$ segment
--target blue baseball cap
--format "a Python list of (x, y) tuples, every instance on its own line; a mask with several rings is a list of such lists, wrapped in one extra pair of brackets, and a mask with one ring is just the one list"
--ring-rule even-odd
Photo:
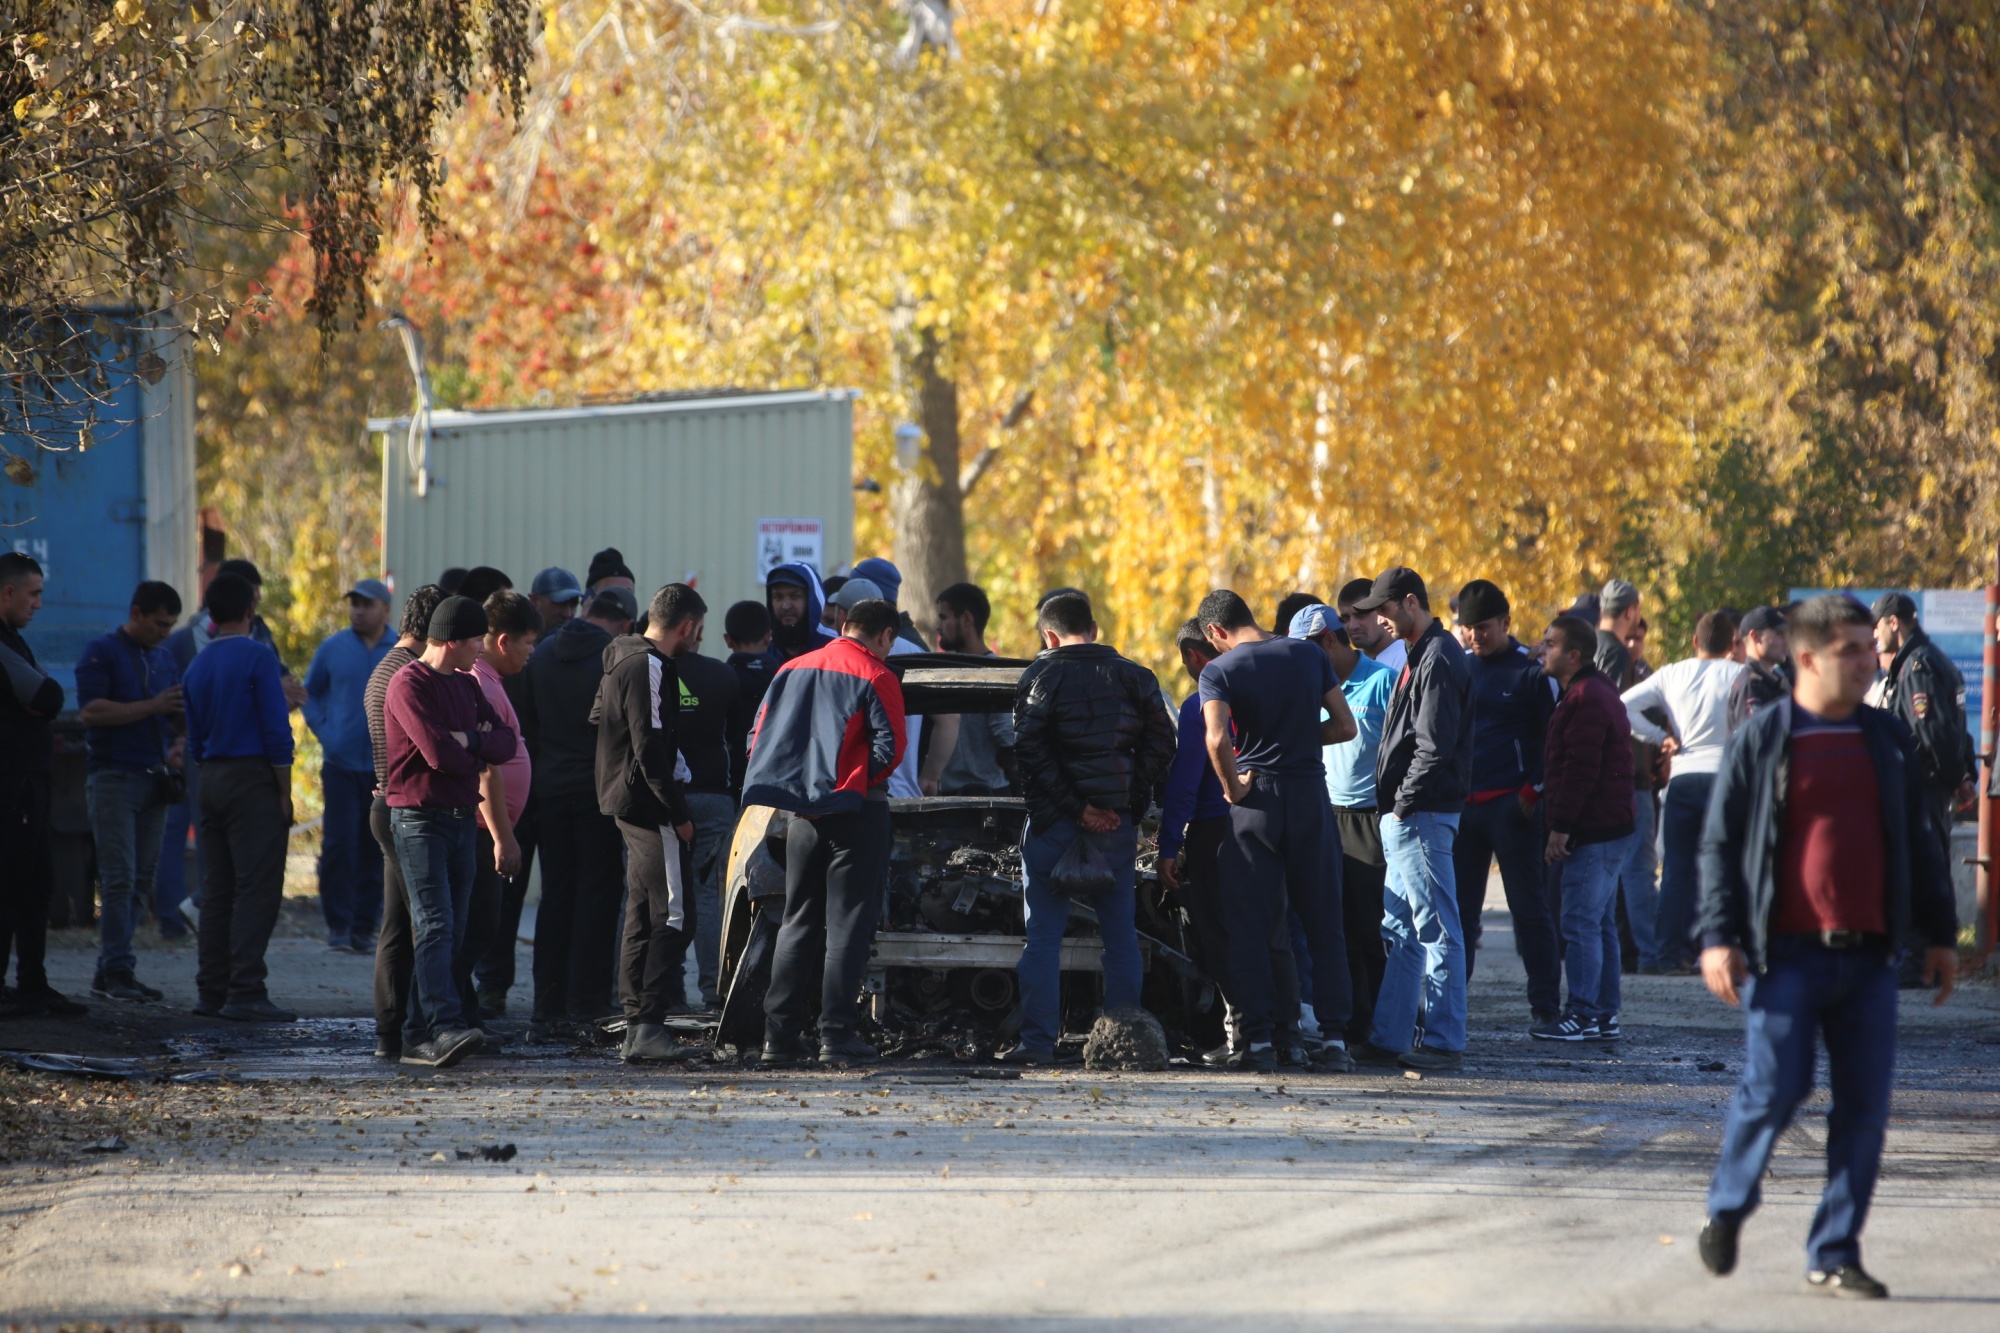
[(1315, 603), (1302, 608), (1293, 616), (1287, 635), (1294, 639), (1307, 639), (1324, 632), (1344, 628), (1335, 607)]
[(544, 597), (558, 603), (580, 599), (583, 595), (582, 587), (574, 575), (559, 567), (548, 567), (535, 575), (530, 590), (532, 595)]
[(375, 579), (363, 579), (356, 582), (344, 595), (349, 598), (358, 597), (386, 603), (392, 600), (392, 593), (383, 581)]

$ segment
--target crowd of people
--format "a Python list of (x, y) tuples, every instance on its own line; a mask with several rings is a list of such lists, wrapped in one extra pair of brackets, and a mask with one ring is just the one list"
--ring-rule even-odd
[[(726, 661), (701, 654), (708, 606), (690, 585), (667, 583), (642, 608), (623, 557), (606, 549), (581, 579), (550, 567), (522, 593), (496, 568), (457, 569), (409, 594), (392, 635), (389, 589), (372, 579), (349, 588), (350, 626), (321, 644), (302, 683), (286, 673), (259, 618), (255, 567), (225, 563), (187, 625), (172, 587), (142, 583), (124, 625), (88, 645), (76, 669), (102, 899), (95, 997), (144, 1003), (161, 995), (136, 976), (132, 929), (157, 891), (163, 929), (181, 919), (155, 870), (179, 859), (172, 808), (195, 821), (201, 882), (196, 1012), (250, 1023), (292, 1020), (268, 993), (264, 954), (276, 920), (291, 816), (292, 708), (301, 708), (322, 752), (321, 906), (330, 948), (374, 953), (378, 1056), (443, 1068), (478, 1050), (507, 1006), (529, 860), (541, 857), (529, 1039), (567, 1040), (617, 1009), (628, 1061), (676, 1062), (698, 1053), (668, 1030), (692, 949), (702, 1006), (717, 1003), (720, 880), (741, 806), (787, 811), (786, 892), (765, 1004), (764, 1066), (872, 1062), (859, 995), (889, 872), (893, 796), (1016, 793), (1025, 803), (1019, 1035), (1001, 1061), (1050, 1064), (1063, 1037), (1058, 964), (1072, 902), (1087, 899), (1099, 929), (1106, 1010), (1139, 1003), (1135, 884), (1144, 822), (1157, 815), (1158, 872), (1226, 1006), (1225, 1041), (1201, 1058), (1225, 1069), (1460, 1068), (1489, 871), (1497, 867), (1526, 981), (1526, 1032), (1542, 1042), (1618, 1041), (1623, 972), (1701, 975), (1719, 997), (1748, 1005), (1749, 1059), (1728, 1123), (1701, 1250), (1713, 1271), (1728, 1272), (1771, 1145), (1810, 1088), (1817, 1032), (1834, 1062), (1829, 1194), (1811, 1240), (1813, 1280), (1846, 1294), (1874, 1295), (1857, 1248), (1886, 1118), (1898, 965), (1950, 993), (1956, 926), (1946, 865), (1953, 812), (1972, 801), (1976, 768), (1958, 676), (1900, 593), (1865, 608), (1845, 596), (1700, 616), (1687, 658), (1654, 666), (1640, 592), (1616, 579), (1517, 638), (1505, 590), (1476, 578), (1451, 598), (1448, 630), (1420, 574), (1405, 567), (1281, 601), (1269, 630), (1235, 591), (1210, 591), (1172, 640), (1193, 687), (1176, 712), (1153, 673), (1100, 641), (1090, 597), (1070, 587), (1044, 594), (1011, 715), (908, 716), (893, 657), (932, 650), (987, 656), (988, 597), (970, 583), (940, 593), (929, 644), (899, 605), (901, 573), (879, 558), (830, 579), (805, 563), (772, 569), (763, 598), (725, 611)], [(27, 556), (0, 555), (0, 643), (11, 686), (0, 706), (0, 864), (46, 857), (48, 721), (64, 702), (22, 637), (39, 603), (43, 573)], [(14, 888), (3, 924), (18, 966), (6, 1013), (76, 1015), (41, 970), (46, 894)]]

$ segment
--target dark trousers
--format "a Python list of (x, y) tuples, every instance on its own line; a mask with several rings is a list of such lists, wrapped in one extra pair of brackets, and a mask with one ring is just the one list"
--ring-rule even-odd
[(617, 820), (626, 851), (626, 906), (620, 961), (620, 993), (627, 1024), (662, 1023), (671, 1004), (685, 999), (685, 983), (678, 963), (696, 926), (696, 908), (692, 891), (692, 845), (681, 840), (672, 828), (640, 826)]
[[(475, 1025), (484, 1014), (477, 1000), (475, 970), (497, 944), (503, 903), (511, 881), (499, 873), (495, 863), (495, 840), (483, 826), (476, 825), (475, 843), (476, 849), (474, 876), (462, 934), (455, 945), (452, 962), (452, 975), (464, 1013)], [(511, 935), (504, 941), (511, 950), (514, 942)]]
[(387, 802), (378, 796), (371, 805), (369, 819), (371, 833), (382, 850), (384, 870), (381, 924), (375, 949), (374, 1004), (378, 1039), (399, 1046), (407, 1016), (414, 951), (414, 940), (407, 892), (396, 849)]
[(375, 781), (373, 772), (353, 772), (328, 766), (321, 769), (324, 798), (321, 851), (318, 868), (321, 906), (331, 944), (367, 947), (380, 925), (381, 900), (376, 892), (382, 873), (380, 849), (369, 829), (369, 813)]
[(53, 882), (50, 822), (52, 783), (48, 774), (0, 774), (0, 981), (4, 983), (10, 951), (17, 959), (15, 986), (26, 995), (35, 995), (49, 989), (45, 968), (47, 926)]
[(1289, 905), (1304, 927), (1313, 979), (1314, 1010), (1322, 1032), (1343, 1032), (1352, 1016), (1352, 993), (1341, 907), (1341, 850), (1323, 780), (1318, 776), (1278, 777), (1257, 773), (1243, 801), (1231, 807), (1231, 828), (1218, 853), (1228, 933), (1231, 981), (1242, 1009), (1244, 1041), (1253, 1044), (1271, 1042), (1277, 1017), (1277, 988), (1268, 957), (1273, 943), (1290, 941)]
[(538, 847), (542, 862), (542, 895), (536, 920), (533, 951), (534, 1018), (544, 1020), (593, 1020), (604, 1016), (613, 1002), (614, 960), (617, 956), (624, 847), (616, 819), (600, 813), (594, 793), (550, 798), (538, 803)]
[(516, 876), (503, 881), (494, 925), (485, 951), (475, 964), (473, 977), (475, 991), (482, 993), (495, 993), (503, 999), (516, 980), (516, 947), (530, 874), (539, 846), (538, 802), (531, 796), (513, 830), (520, 853), (520, 869)]
[(407, 892), (413, 935), (412, 981), (403, 1036), (406, 1051), (443, 1033), (464, 1026), (472, 1017), (463, 1010), (451, 965), (463, 937), (473, 883), (476, 852), (474, 817), (469, 808), (392, 808), (391, 826)]
[(1491, 863), (1497, 858), (1517, 949), (1527, 975), (1527, 994), (1531, 1010), (1538, 1016), (1554, 1016), (1561, 1010), (1561, 962), (1557, 934), (1546, 888), (1545, 853), (1546, 839), (1541, 815), (1525, 813), (1513, 795), (1464, 807), (1453, 855), (1460, 920), (1465, 933), (1467, 976), (1473, 972)]
[[(1344, 1035), (1351, 1042), (1365, 1041), (1372, 1029), (1376, 997), (1382, 982), (1387, 953), (1382, 935), (1383, 899), (1386, 880), (1386, 859), (1382, 849), (1379, 814), (1373, 807), (1362, 809), (1335, 808), (1335, 823), (1342, 851), (1342, 913), (1348, 952), (1353, 1011)], [(1322, 1032), (1330, 1038), (1333, 1034), (1322, 1025)]]
[(1760, 1203), (1760, 1182), (1775, 1143), (1812, 1090), (1817, 1042), (1824, 1041), (1828, 1056), (1831, 1103), (1827, 1115), (1827, 1182), (1807, 1240), (1809, 1268), (1825, 1272), (1860, 1261), (1860, 1238), (1877, 1180), (1891, 1100), (1897, 1019), (1896, 971), (1887, 948), (1828, 949), (1812, 938), (1777, 935), (1771, 943), (1765, 972), (1748, 980), (1744, 997), (1747, 1041), (1742, 1079), (1727, 1114), (1719, 1162), (1707, 1197), (1710, 1216), (1741, 1223)]
[(1670, 968), (1687, 965), (1695, 959), (1692, 935), (1698, 889), (1698, 846), (1715, 778), (1714, 773), (1674, 775), (1667, 786), (1662, 813), (1662, 880), (1656, 927), (1656, 941), (1662, 964)]
[(886, 882), (892, 835), (889, 807), (884, 801), (865, 801), (860, 811), (791, 820), (787, 837), (786, 896), (765, 1004), (767, 1039), (791, 1042), (802, 1028), (815, 976), (820, 982), (820, 1031), (823, 1040), (839, 1040), (857, 1032), (861, 1015), (859, 996)]
[[(1241, 1023), (1241, 1006), (1237, 1003), (1229, 977), (1229, 947), (1228, 916), (1224, 906), (1219, 857), (1222, 841), (1230, 835), (1230, 817), (1224, 815), (1189, 821), (1185, 837), (1185, 867), (1182, 882), (1184, 900), (1193, 923), (1195, 960), (1207, 976), (1214, 979), (1227, 1007), (1232, 1039)], [(1289, 929), (1280, 940), (1273, 940), (1268, 956), (1276, 990), (1275, 1026), (1288, 1032), (1296, 1029), (1299, 1020), (1300, 984)]]
[(276, 770), (261, 758), (209, 758), (203, 765), (200, 800), (206, 874), (198, 938), (197, 992), (206, 1004), (243, 1003), (267, 999), (265, 954), (280, 911), (288, 829)]

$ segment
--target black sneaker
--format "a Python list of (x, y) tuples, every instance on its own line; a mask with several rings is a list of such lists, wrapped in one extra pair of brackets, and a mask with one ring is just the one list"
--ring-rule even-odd
[(1698, 1235), (1698, 1249), (1701, 1260), (1707, 1270), (1718, 1277), (1730, 1275), (1737, 1262), (1740, 1224), (1727, 1222), (1711, 1217)]
[(273, 1004), (267, 997), (251, 1001), (226, 1003), (219, 1009), (219, 1016), (230, 1021), (245, 1023), (288, 1024), (297, 1022), (298, 1015)]
[(1616, 1014), (1597, 1019), (1597, 1037), (1601, 1040), (1619, 1040), (1622, 1036), (1622, 1031), (1619, 1024), (1618, 1017)]
[(1463, 1065), (1463, 1053), (1420, 1046), (1400, 1056), (1398, 1063), (1405, 1068), (1431, 1072), (1457, 1071)]
[(100, 976), (92, 982), (91, 992), (94, 996), (134, 1003), (148, 1003), (164, 999), (163, 993), (140, 983), (129, 973)]
[(809, 1056), (801, 1042), (794, 1040), (782, 1040), (767, 1038), (762, 1046), (758, 1062), (760, 1067), (770, 1069), (789, 1069), (804, 1063)]
[(197, 1002), (190, 1012), (195, 1016), (210, 1018), (222, 1018), (221, 1010), (226, 1002), (220, 999), (198, 998)]
[(1569, 1014), (1552, 1023), (1532, 1026), (1529, 1035), (1534, 1039), (1551, 1041), (1576, 1042), (1592, 1039), (1598, 1035), (1596, 1020)]
[(1201, 1054), (1200, 1061), (1203, 1065), (1213, 1068), (1228, 1068), (1230, 1059), (1242, 1049), (1226, 1042)]
[[(455, 1065), (477, 1050), (484, 1042), (484, 1033), (476, 1028), (449, 1029), (439, 1033), (427, 1045), (431, 1047), (435, 1057), (430, 1063), (437, 1068), (447, 1068)], [(402, 1059), (405, 1063), (409, 1062), (407, 1053)]]
[(1831, 1295), (1839, 1298), (1877, 1300), (1889, 1298), (1888, 1287), (1867, 1273), (1857, 1264), (1839, 1266), (1830, 1272), (1814, 1270), (1807, 1274), (1805, 1289), (1810, 1293)]
[(1040, 1065), (1052, 1065), (1056, 1063), (1056, 1055), (1054, 1049), (1032, 1047), (1025, 1044), (1018, 1044), (995, 1056), (996, 1062), (1009, 1065), (1031, 1066)]
[(1316, 1060), (1316, 1067), (1326, 1071), (1344, 1073), (1353, 1072), (1356, 1067), (1354, 1058), (1343, 1044), (1330, 1043), (1323, 1047)]
[(87, 1016), (89, 1012), (88, 1006), (70, 999), (52, 988), (44, 987), (35, 991), (15, 991), (14, 995), (18, 1002), (33, 1009), (32, 1016), (58, 1018), (71, 1018)]
[(1363, 1066), (1394, 1068), (1399, 1065), (1402, 1054), (1379, 1046), (1370, 1041), (1364, 1041), (1351, 1046), (1349, 1053), (1355, 1064)]
[(1233, 1053), (1225, 1067), (1235, 1071), (1246, 1071), (1262, 1074), (1274, 1074), (1278, 1067), (1278, 1054), (1274, 1044), (1266, 1042), (1252, 1044), (1240, 1052)]
[(392, 1060), (400, 1060), (403, 1050), (400, 1037), (379, 1036), (374, 1052), (375, 1059)]
[(855, 1034), (847, 1034), (832, 1040), (822, 1040), (818, 1059), (822, 1065), (835, 1067), (874, 1064), (880, 1062), (882, 1058), (877, 1049)]

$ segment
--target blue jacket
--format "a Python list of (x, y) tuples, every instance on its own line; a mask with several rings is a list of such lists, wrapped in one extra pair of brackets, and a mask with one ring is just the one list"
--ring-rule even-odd
[(1229, 809), (1206, 748), (1205, 725), (1198, 689), (1185, 700), (1179, 709), (1177, 748), (1167, 777), (1158, 837), (1159, 855), (1166, 860), (1177, 856), (1184, 841), (1186, 826), (1194, 820), (1228, 815)]
[(372, 773), (373, 761), (363, 697), (370, 674), (396, 643), (396, 635), (386, 631), (371, 650), (350, 627), (329, 637), (317, 648), (304, 680), (307, 697), (302, 709), (307, 724), (321, 742), (326, 767), (353, 773)]
[(1469, 655), (1473, 687), (1474, 717), (1470, 792), (1513, 791), (1542, 782), (1544, 737), (1556, 705), (1556, 688), (1519, 643), (1510, 637), (1507, 648), (1491, 657)]
[[(1742, 949), (1753, 971), (1763, 972), (1788, 792), (1792, 706), (1785, 704), (1756, 711), (1730, 741), (1714, 783), (1700, 842), (1700, 897), (1696, 930), (1705, 947), (1732, 945)], [(1931, 824), (1924, 792), (1924, 773), (1914, 735), (1895, 715), (1863, 705), (1855, 714), (1875, 767), (1883, 825), (1885, 915), (1898, 945), (1914, 941), (1933, 948), (1954, 945), (1958, 934), (1955, 898), (1941, 838)]]
[(293, 760), (293, 741), (277, 655), (269, 647), (244, 635), (213, 639), (190, 666), (185, 684), (190, 757), (198, 762), (229, 758), (260, 758), (275, 766), (289, 766)]
[[(75, 667), (78, 707), (82, 708), (100, 698), (123, 704), (144, 701), (181, 681), (173, 656), (163, 646), (144, 651), (120, 628), (87, 643)], [(118, 727), (92, 727), (87, 734), (88, 769), (94, 771), (111, 768), (143, 770), (163, 761), (165, 752), (174, 740), (169, 719), (154, 716)]]

